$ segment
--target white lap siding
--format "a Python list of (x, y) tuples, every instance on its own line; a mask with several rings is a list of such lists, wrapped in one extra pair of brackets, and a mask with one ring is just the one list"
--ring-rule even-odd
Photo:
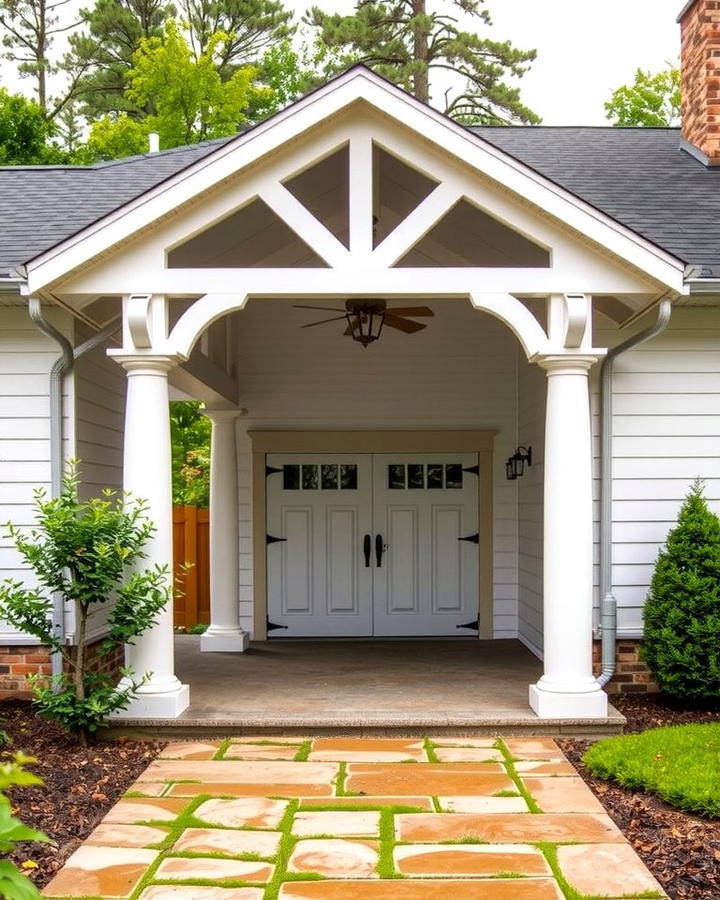
[[(618, 358), (613, 385), (613, 585), (618, 604), (619, 636), (638, 637), (642, 629), (642, 608), (659, 549), (675, 522), (682, 501), (695, 477), (705, 480), (705, 494), (715, 512), (720, 512), (720, 310), (712, 308), (675, 307), (668, 330), (654, 340)], [(610, 332), (598, 332), (598, 340), (616, 342), (619, 336)], [(649, 317), (640, 324), (643, 328), (653, 319)]]
[[(32, 573), (25, 569), (3, 523), (10, 522), (20, 527), (31, 526), (34, 521), (33, 493), (36, 488), (50, 489), (49, 372), (59, 353), (56, 343), (41, 333), (29, 318), (25, 301), (18, 298), (16, 306), (0, 306), (0, 523), (0, 579), (20, 579), (30, 584), (34, 583)], [(65, 451), (69, 453), (73, 445), (73, 424), (72, 397), (67, 382), (64, 387), (64, 421)], [(68, 314), (60, 310), (45, 309), (46, 318), (67, 337), (72, 337), (72, 322)], [(0, 621), (0, 644), (35, 642)]]

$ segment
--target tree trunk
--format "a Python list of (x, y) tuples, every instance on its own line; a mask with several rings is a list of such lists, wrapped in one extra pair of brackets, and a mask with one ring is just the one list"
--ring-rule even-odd
[[(424, 22), (415, 22), (413, 32), (413, 59), (422, 64), (420, 68), (413, 76), (413, 91), (415, 98), (429, 104), (429, 75), (427, 67), (428, 53), (428, 34)], [(424, 17), (426, 12), (426, 0), (412, 0), (414, 17)]]
[[(79, 700), (85, 700), (85, 685), (84, 680), (86, 664), (86, 641), (88, 610), (80, 604), (76, 604), (77, 627), (76, 634), (76, 644), (75, 667), (73, 674), (73, 683), (76, 696)], [(77, 732), (82, 746), (86, 747), (88, 743), (88, 734), (84, 728)]]

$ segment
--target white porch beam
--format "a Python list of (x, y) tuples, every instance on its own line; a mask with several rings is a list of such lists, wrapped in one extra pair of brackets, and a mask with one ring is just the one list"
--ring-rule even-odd
[(444, 182), (436, 187), (383, 241), (372, 254), (371, 261), (373, 268), (388, 268), (394, 265), (434, 227), (452, 207), (462, 199), (463, 193), (456, 183), (448, 183)]
[(589, 402), (588, 371), (597, 360), (596, 355), (543, 356), (537, 361), (547, 374), (547, 396), (544, 474), (544, 674), (536, 684), (530, 686), (530, 705), (540, 718), (601, 718), (607, 715), (607, 697), (592, 674), (592, 639), (593, 533), (591, 424)]
[(340, 267), (351, 259), (347, 248), (280, 183), (276, 182), (265, 185), (259, 193), (259, 197), (322, 259), (331, 267)]
[[(168, 396), (168, 373), (178, 360), (165, 356), (124, 356), (116, 351), (113, 356), (125, 369), (127, 376), (127, 389), (124, 446), (124, 491), (147, 502), (147, 516), (156, 528), (145, 547), (146, 558), (141, 561), (143, 568), (158, 566), (167, 567), (167, 585), (172, 588), (173, 539), (170, 434)], [(189, 706), (189, 688), (178, 680), (174, 672), (173, 594), (153, 626), (136, 639), (134, 644), (126, 646), (126, 665), (133, 669), (135, 680), (149, 674), (149, 680), (140, 687), (137, 696), (117, 718), (175, 718)]]
[(249, 636), (241, 630), (239, 623), (239, 559), (238, 486), (236, 434), (236, 422), (242, 411), (235, 409), (208, 409), (204, 411), (212, 423), (210, 475), (210, 590), (211, 624), (201, 638), (201, 651), (206, 652), (243, 652), (249, 648)]
[[(573, 290), (591, 295), (648, 294), (648, 283), (632, 278), (631, 274), (588, 264), (571, 270), (564, 268), (522, 268), (426, 267), (379, 270), (370, 269), (368, 257), (341, 269), (296, 268), (239, 269), (217, 268), (162, 268), (149, 266), (142, 271), (142, 283), (154, 292), (177, 297), (199, 296), (210, 293), (227, 297), (229, 285), (236, 285), (238, 294), (283, 298), (344, 295), (395, 295), (409, 297), (447, 297), (468, 296), (474, 285), (481, 285), (483, 292), (535, 296), (560, 294), (567, 290), (568, 281), (575, 282)], [(138, 272), (129, 267), (119, 265), (106, 274), (90, 271), (79, 275), (72, 281), (72, 293), (131, 293), (137, 288)]]

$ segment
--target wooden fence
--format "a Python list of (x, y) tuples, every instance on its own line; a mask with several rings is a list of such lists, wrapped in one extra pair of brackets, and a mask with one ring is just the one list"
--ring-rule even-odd
[(209, 510), (190, 506), (175, 506), (173, 510), (173, 551), (176, 592), (174, 603), (174, 626), (189, 628), (199, 623), (210, 623), (209, 548)]

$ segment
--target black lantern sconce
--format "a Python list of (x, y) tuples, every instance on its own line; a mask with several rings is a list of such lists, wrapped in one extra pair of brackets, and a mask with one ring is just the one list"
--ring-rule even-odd
[(347, 300), (345, 304), (346, 308), (346, 316), (351, 337), (365, 347), (379, 339), (385, 321), (386, 309), (385, 300)]
[(518, 446), (514, 454), (506, 460), (506, 476), (508, 480), (515, 480), (523, 475), (526, 462), (529, 468), (532, 464), (532, 447)]

